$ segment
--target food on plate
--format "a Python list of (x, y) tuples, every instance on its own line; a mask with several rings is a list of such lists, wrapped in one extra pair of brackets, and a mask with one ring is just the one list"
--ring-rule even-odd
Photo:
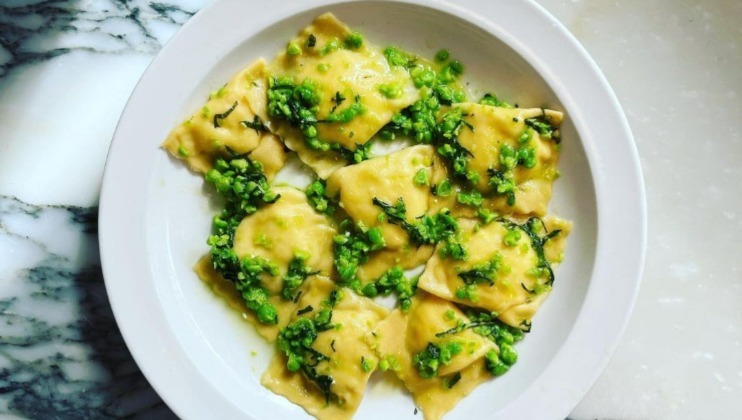
[[(562, 260), (571, 223), (547, 213), (553, 183), (558, 177), (561, 112), (539, 108), (519, 108), (488, 94), (475, 99), (462, 79), (465, 67), (443, 49), (430, 60), (394, 46), (376, 46), (327, 12), (299, 32), (271, 62), (257, 60), (211, 94), (207, 103), (174, 128), (161, 147), (203, 176), (222, 202), (222, 211), (214, 217), (209, 253), (195, 264), (196, 274), (250, 322), (264, 339), (275, 344), (276, 354), (260, 382), (321, 420), (351, 418), (361, 402), (370, 377), (377, 371), (384, 379), (399, 379), (427, 419), (439, 419), (477, 386), (510, 370), (517, 360), (516, 344), (532, 329), (534, 315), (555, 285), (555, 268)], [(285, 176), (293, 166), (314, 177), (304, 186)], [(394, 308), (379, 298), (395, 296)]]

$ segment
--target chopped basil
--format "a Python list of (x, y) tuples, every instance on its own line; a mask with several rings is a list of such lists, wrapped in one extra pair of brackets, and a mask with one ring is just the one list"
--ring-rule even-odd
[(456, 341), (439, 344), (428, 343), (427, 347), (422, 351), (413, 356), (413, 364), (417, 370), (420, 377), (426, 379), (432, 378), (437, 376), (439, 368), (450, 364), (453, 357), (462, 352), (461, 344)]
[(479, 264), (468, 270), (459, 272), (458, 275), (466, 285), (472, 285), (482, 283), (486, 283), (491, 286), (495, 284), (495, 280), (498, 273), (502, 266), (502, 260), (503, 258), (501, 253), (497, 252), (486, 263)]
[(233, 112), (236, 107), (238, 103), (236, 100), (231, 107), (226, 111), (222, 113), (218, 114), (215, 114), (213, 118), (213, 124), (215, 128), (221, 127), (220, 126), (219, 121), (226, 118)]
[(449, 377), (443, 379), (443, 383), (444, 387), (448, 389), (452, 389), (460, 380), (462, 376), (460, 372), (456, 372), (456, 373)]
[(313, 48), (316, 44), (316, 39), (315, 35), (311, 34), (308, 37), (306, 44), (307, 47), (309, 48)]
[(268, 130), (264, 123), (260, 117), (256, 115), (254, 117), (252, 122), (246, 121), (241, 121), (240, 123), (244, 126), (248, 128), (254, 129), (257, 132), (268, 132)]
[(297, 315), (302, 315), (306, 313), (311, 312), (313, 309), (314, 308), (310, 305), (307, 306), (297, 311)]

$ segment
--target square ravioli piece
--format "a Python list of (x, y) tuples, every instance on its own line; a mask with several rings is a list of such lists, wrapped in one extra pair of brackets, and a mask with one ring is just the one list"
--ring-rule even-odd
[[(454, 104), (444, 115), (463, 115), (464, 125), (459, 128), (457, 141), (469, 153), (467, 169), (475, 189), (485, 197), (483, 208), (502, 214), (532, 215), (541, 216), (546, 214), (551, 195), (552, 185), (557, 176), (557, 164), (559, 152), (558, 130), (563, 118), (563, 113), (553, 110), (508, 108), (470, 103)], [(472, 217), (475, 212), (473, 208), (459, 205), (455, 206), (451, 202), (443, 204), (453, 208), (453, 215)], [(455, 193), (449, 201), (455, 202)]]
[[(381, 50), (369, 44), (328, 12), (318, 17), (288, 44), (287, 50), (279, 55), (270, 65), (269, 72), (271, 78), (268, 99), (269, 114), (275, 118), (277, 131), (289, 148), (297, 152), (300, 159), (315, 171), (324, 180), (335, 170), (348, 164), (348, 160), (359, 145), (363, 145), (399, 111), (417, 100), (418, 92), (405, 69), (389, 65)], [(307, 138), (337, 145), (330, 151), (311, 147)], [(302, 102), (314, 115), (308, 119), (306, 115), (300, 116), (295, 109)], [(310, 101), (307, 89), (295, 89), (302, 86), (312, 90), (314, 95)], [(337, 146), (345, 150), (345, 158), (337, 152)]]
[(266, 205), (257, 212), (247, 216), (241, 221), (235, 232), (233, 250), (244, 265), (252, 260), (254, 267), (263, 266), (269, 267), (260, 274), (260, 287), (267, 292), (267, 300), (276, 310), (276, 323), (260, 323), (244, 305), (253, 294), (255, 287), (251, 286), (239, 292), (211, 268), (211, 259), (207, 258), (198, 263), (196, 270), (200, 278), (213, 286), (217, 292), (231, 300), (232, 294), (245, 295), (240, 308), (250, 313), (249, 321), (255, 324), (260, 335), (271, 341), (275, 340), (279, 330), (288, 323), (295, 302), (302, 293), (302, 286), (308, 277), (331, 277), (334, 271), (332, 251), (333, 238), (337, 231), (334, 224), (329, 218), (315, 212), (308, 202), (304, 193), (292, 187), (277, 187), (272, 190), (281, 196), (275, 203)]
[(502, 321), (509, 325), (526, 330), (530, 328), (531, 319), (550, 291), (553, 280), (552, 264), (558, 264), (562, 259), (566, 238), (571, 228), (571, 223), (554, 217), (547, 217), (543, 219), (534, 218), (519, 222), (506, 220), (494, 221), (484, 226), (470, 220), (460, 219), (461, 233), (461, 244), (468, 254), (465, 260), (455, 260), (442, 254), (440, 243), (438, 250), (428, 262), (418, 282), (418, 287), (442, 298), (497, 313)]
[[(373, 343), (381, 360), (381, 368), (393, 371), (411, 393), (415, 403), (422, 411), (426, 420), (439, 419), (477, 386), (493, 376), (485, 369), (485, 357), (489, 351), (499, 352), (496, 344), (468, 328), (451, 334), (441, 334), (450, 331), (462, 322), (469, 322), (468, 318), (453, 303), (423, 292), (418, 292), (407, 313), (397, 308), (380, 324), (374, 335)], [(440, 355), (440, 363), (428, 361), (431, 355)]]
[[(234, 154), (243, 155), (262, 149), (253, 159), (260, 161), (266, 166), (266, 174), (270, 179), (283, 165), (286, 158), (283, 146), (274, 134), (266, 132), (262, 122), (267, 120), (266, 109), (266, 64), (264, 60), (259, 60), (236, 75), (223, 87), (211, 93), (209, 101), (199, 111), (173, 129), (161, 146), (173, 156), (184, 161), (195, 172), (205, 173), (212, 168), (216, 157), (228, 157)], [(257, 121), (260, 128), (251, 128)]]
[(394, 205), (403, 202), (405, 207), (405, 222), (413, 223), (421, 216), (428, 214), (431, 191), (429, 185), (421, 185), (415, 182), (416, 175), (421, 172), (429, 173), (441, 165), (432, 146), (418, 145), (339, 169), (328, 179), (326, 192), (328, 196), (337, 198), (341, 206), (354, 222), (367, 228), (380, 227), (386, 248), (371, 255), (368, 263), (361, 267), (362, 282), (373, 280), (395, 264), (405, 269), (420, 265), (430, 257), (433, 248), (429, 245), (418, 246), (411, 244), (409, 236), (398, 220), (396, 224), (390, 222), (384, 215), (378, 201)]
[[(386, 309), (365, 298), (357, 296), (348, 290), (337, 289), (333, 281), (314, 281), (298, 302), (298, 309), (292, 322), (279, 337), (279, 351), (262, 377), (261, 382), (268, 389), (287, 398), (320, 420), (351, 419), (360, 404), (368, 380), (378, 364), (378, 358), (367, 342), (372, 329), (389, 313)], [(313, 334), (314, 338), (309, 349), (302, 347), (313, 361), (303, 367), (293, 366), (294, 361), (286, 356), (285, 347), (294, 346), (308, 334)], [(330, 325), (321, 329), (322, 310), (331, 310)]]
[[(278, 335), (279, 331), (289, 323), (299, 303), (292, 300), (283, 299), (280, 295), (271, 295), (268, 300), (277, 309), (277, 323), (269, 324), (261, 323), (255, 313), (247, 307), (242, 294), (236, 287), (234, 283), (226, 279), (214, 269), (211, 256), (207, 255), (199, 260), (194, 269), (198, 277), (211, 288), (214, 293), (225, 301), (227, 305), (238, 312), (244, 320), (255, 327), (257, 333), (269, 342), (274, 342)], [(330, 280), (321, 276), (309, 275), (294, 291), (296, 297), (306, 293), (315, 281), (322, 281), (329, 282)]]
[(258, 257), (266, 259), (276, 264), (280, 275), (286, 274), (293, 260), (303, 257), (303, 262), (310, 271), (328, 277), (333, 275), (333, 260), (332, 251), (333, 239), (337, 232), (335, 222), (324, 215), (317, 213), (308, 202), (305, 193), (293, 187), (284, 186), (271, 189), (281, 197), (274, 203), (263, 206), (257, 212), (247, 216), (241, 221), (235, 232), (234, 239), (234, 250), (239, 258)]

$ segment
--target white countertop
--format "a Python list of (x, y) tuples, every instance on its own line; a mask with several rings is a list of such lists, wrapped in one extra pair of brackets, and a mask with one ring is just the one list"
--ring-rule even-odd
[[(97, 200), (105, 157), (117, 119), (138, 78), (161, 45), (202, 5), (202, 0), (155, 2), (9, 0), (0, 5), (0, 251), (0, 373), (0, 413), (23, 417), (48, 417), (52, 414), (118, 416), (131, 413), (163, 415), (168, 412), (136, 368), (115, 328), (102, 284), (95, 234)], [(742, 418), (742, 211), (742, 1), (582, 0), (540, 0), (580, 41), (600, 66), (622, 102), (636, 139), (645, 176), (649, 214), (648, 248), (643, 284), (629, 327), (605, 372), (570, 417), (577, 419), (609, 418), (614, 419)]]

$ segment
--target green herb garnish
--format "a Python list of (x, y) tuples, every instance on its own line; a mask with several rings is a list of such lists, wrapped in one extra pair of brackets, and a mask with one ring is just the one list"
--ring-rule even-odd
[(248, 128), (254, 129), (257, 132), (268, 132), (268, 130), (264, 123), (260, 117), (256, 115), (254, 117), (252, 122), (246, 121), (241, 121), (240, 123), (244, 126)]
[[(510, 221), (502, 221), (510, 229), (519, 229), (525, 233), (529, 238), (531, 243), (531, 247), (537, 255), (537, 264), (536, 268), (546, 273), (548, 280), (547, 285), (551, 285), (554, 280), (554, 275), (550, 263), (545, 256), (544, 246), (548, 241), (561, 233), (560, 229), (553, 230), (548, 232), (542, 219), (536, 217), (532, 217), (522, 224), (518, 224)], [(542, 236), (538, 235), (542, 228), (546, 234)]]
[(417, 289), (417, 277), (409, 278), (406, 277), (401, 267), (396, 266), (385, 273), (378, 279), (365, 285), (359, 292), (365, 296), (372, 298), (380, 295), (387, 296), (394, 292), (398, 296), (401, 309), (406, 312), (409, 308), (411, 304), (411, 299), (414, 295)]
[(289, 263), (288, 270), (283, 279), (282, 297), (286, 300), (291, 301), (295, 298), (294, 293), (301, 285), (307, 277), (319, 273), (319, 270), (314, 271), (310, 268), (306, 266), (306, 262), (309, 257), (309, 254), (305, 252), (296, 252), (294, 256)]
[(325, 397), (328, 404), (332, 395), (331, 387), (335, 380), (329, 375), (319, 374), (316, 368), (321, 362), (329, 361), (330, 357), (311, 347), (319, 333), (332, 329), (335, 326), (331, 323), (332, 317), (332, 309), (339, 298), (339, 293), (336, 289), (331, 295), (329, 300), (322, 303), (323, 308), (317, 312), (314, 318), (302, 317), (293, 321), (281, 330), (278, 336), (277, 345), (287, 358), (286, 366), (291, 373), (300, 371), (310, 380), (315, 383)]
[(334, 253), (334, 263), (343, 284), (357, 290), (359, 289), (357, 274), (360, 265), (367, 261), (370, 253), (381, 249), (385, 247), (385, 243), (380, 229), (375, 227), (370, 229), (360, 225), (356, 225), (351, 219), (345, 219), (340, 225), (341, 234), (335, 236), (333, 249)]
[(373, 204), (381, 208), (389, 223), (395, 224), (401, 226), (408, 234), (412, 243), (418, 246), (426, 244), (435, 244), (444, 239), (458, 232), (458, 224), (447, 209), (443, 209), (438, 213), (434, 215), (424, 215), (418, 218), (412, 224), (405, 219), (406, 207), (403, 198), (399, 197), (395, 206), (376, 197), (372, 199)]
[(437, 345), (433, 343), (428, 343), (427, 347), (422, 351), (414, 355), (413, 360), (413, 364), (422, 378), (427, 379), (437, 376), (440, 366), (449, 365), (453, 357), (460, 353), (462, 349), (461, 345), (455, 341), (450, 342)]
[(309, 48), (313, 48), (316, 44), (316, 37), (314, 34), (310, 34), (307, 39), (306, 46)]
[(218, 194), (224, 199), (225, 207), (213, 220), (212, 233), (207, 242), (211, 247), (210, 253), (214, 269), (226, 279), (234, 283), (248, 308), (255, 312), (261, 323), (272, 324), (277, 322), (277, 312), (274, 306), (268, 302), (269, 293), (261, 284), (262, 274), (277, 275), (277, 267), (269, 261), (257, 258), (239, 260), (233, 249), (235, 230), (244, 217), (257, 211), (259, 206), (275, 202), (280, 196), (272, 191), (263, 172), (261, 164), (242, 157), (236, 157), (228, 161), (221, 158), (217, 158), (213, 169), (206, 173), (205, 180), (214, 185)]
[(326, 185), (325, 181), (321, 179), (317, 179), (307, 186), (305, 193), (309, 203), (316, 212), (330, 215), (336, 210), (330, 198), (325, 195), (326, 191)]
[(493, 286), (498, 272), (502, 266), (502, 260), (503, 258), (501, 253), (497, 252), (486, 263), (479, 264), (468, 270), (459, 272), (458, 275), (466, 285), (471, 285), (483, 283), (486, 283)]
[(213, 120), (213, 124), (215, 128), (221, 127), (220, 126), (219, 121), (226, 118), (233, 112), (236, 107), (238, 103), (236, 100), (231, 107), (226, 111), (222, 113), (216, 114), (214, 115)]

